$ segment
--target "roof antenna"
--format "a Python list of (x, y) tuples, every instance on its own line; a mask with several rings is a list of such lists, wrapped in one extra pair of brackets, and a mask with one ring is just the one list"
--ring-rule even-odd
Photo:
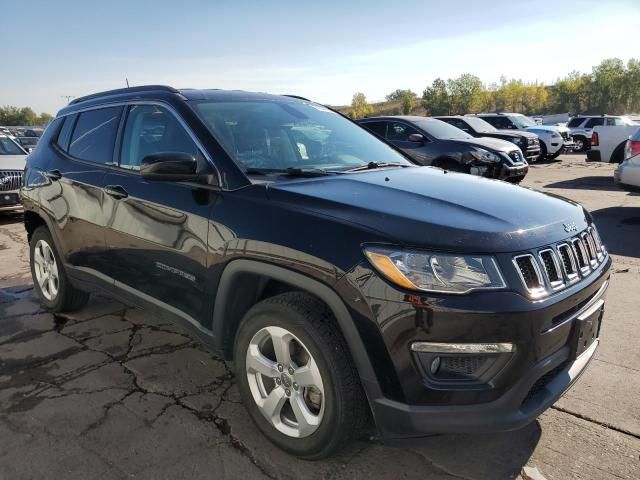
[(130, 88), (129, 82), (127, 77), (126, 79), (125, 77), (127, 88)]

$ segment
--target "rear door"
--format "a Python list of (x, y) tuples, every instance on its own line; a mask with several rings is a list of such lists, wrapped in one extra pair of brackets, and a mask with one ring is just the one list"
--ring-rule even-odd
[(104, 286), (110, 285), (109, 280), (104, 278), (106, 248), (105, 233), (104, 195), (103, 190), (105, 176), (113, 160), (115, 140), (124, 107), (118, 106), (92, 109), (65, 117), (63, 126), (52, 149), (52, 157), (45, 168), (46, 183), (40, 190), (41, 205), (53, 222), (53, 233), (57, 240), (65, 261), (69, 266), (72, 275), (80, 276), (88, 282), (94, 282)]
[(162, 152), (185, 152), (205, 161), (199, 147), (176, 113), (167, 106), (151, 104), (138, 104), (128, 106), (119, 144), (118, 164), (105, 177), (106, 242), (109, 249), (109, 275), (114, 278), (116, 288), (133, 296), (171, 311), (193, 323), (205, 317), (211, 292), (205, 292), (206, 254), (209, 213), (219, 194), (197, 185), (178, 182), (146, 181), (139, 174), (141, 161), (145, 156)]

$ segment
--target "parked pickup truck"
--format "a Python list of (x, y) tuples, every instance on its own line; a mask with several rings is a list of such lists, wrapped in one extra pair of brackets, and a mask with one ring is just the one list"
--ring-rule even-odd
[(622, 126), (598, 126), (594, 127), (591, 139), (591, 149), (586, 152), (588, 161), (600, 161), (608, 163), (621, 163), (624, 158), (624, 151), (627, 139), (635, 133), (640, 127), (640, 125), (626, 125)]

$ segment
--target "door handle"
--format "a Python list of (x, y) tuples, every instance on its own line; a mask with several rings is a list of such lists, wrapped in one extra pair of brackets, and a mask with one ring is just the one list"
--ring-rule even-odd
[(44, 171), (44, 176), (50, 180), (53, 181), (57, 181), (61, 179), (62, 175), (60, 171), (56, 169), (48, 171)]
[(127, 192), (122, 186), (118, 185), (107, 185), (104, 189), (105, 193), (110, 196), (116, 199), (123, 199), (128, 197), (128, 193)]

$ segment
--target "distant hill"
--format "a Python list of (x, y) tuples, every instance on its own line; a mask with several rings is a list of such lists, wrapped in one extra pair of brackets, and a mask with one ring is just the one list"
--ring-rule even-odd
[[(369, 104), (373, 107), (373, 113), (367, 116), (375, 116), (398, 115), (402, 115), (401, 102), (399, 101), (385, 101), (383, 102), (373, 103)], [(421, 105), (419, 100), (416, 100), (416, 106), (410, 114), (413, 115), (426, 116), (426, 111), (422, 105)], [(352, 106), (332, 106), (332, 108), (343, 114), (348, 116)]]

